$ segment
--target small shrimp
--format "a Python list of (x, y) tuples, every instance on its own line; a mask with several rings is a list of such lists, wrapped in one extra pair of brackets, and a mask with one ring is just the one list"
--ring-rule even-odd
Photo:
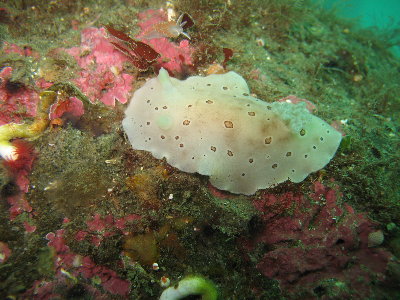
[(184, 30), (194, 25), (194, 21), (190, 15), (186, 13), (182, 13), (176, 22), (172, 21), (163, 22), (155, 24), (144, 34), (143, 38), (148, 39), (158, 38), (165, 37), (172, 38), (176, 38), (181, 35), (185, 36), (189, 41), (191, 38)]

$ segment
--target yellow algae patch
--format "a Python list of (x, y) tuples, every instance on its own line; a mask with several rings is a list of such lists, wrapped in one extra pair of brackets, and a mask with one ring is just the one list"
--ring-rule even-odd
[(169, 175), (169, 170), (160, 166), (144, 170), (132, 176), (127, 177), (125, 181), (127, 186), (135, 195), (140, 203), (143, 207), (158, 210), (161, 206), (161, 199), (158, 198), (160, 185)]
[(154, 233), (149, 231), (148, 233), (135, 235), (129, 235), (126, 237), (124, 239), (123, 247), (125, 255), (131, 258), (132, 260), (140, 262), (141, 264), (150, 265), (157, 261), (159, 257), (159, 251)]

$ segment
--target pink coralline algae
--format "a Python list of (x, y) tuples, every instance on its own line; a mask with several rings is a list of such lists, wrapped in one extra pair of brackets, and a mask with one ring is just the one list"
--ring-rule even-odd
[(7, 201), (10, 206), (9, 211), (10, 215), (10, 219), (13, 220), (19, 215), (25, 212), (30, 213), (32, 212), (32, 208), (28, 201), (26, 199), (25, 194), (19, 193), (19, 194), (11, 196), (7, 198)]
[(103, 288), (110, 293), (118, 295), (125, 296), (129, 293), (130, 289), (130, 285), (129, 281), (123, 280), (118, 277), (116, 272), (107, 268), (103, 266), (98, 266), (88, 257), (84, 257), (82, 260), (82, 265), (79, 271), (85, 279), (86, 278), (90, 279), (96, 276), (100, 278)]
[(0, 72), (0, 126), (12, 122), (19, 123), (25, 118), (30, 117), (34, 117), (36, 113), (37, 104), (39, 100), (38, 94), (33, 90), (25, 86), (21, 83), (12, 81), (12, 75), (13, 69), (10, 67), (5, 67)]
[(130, 232), (125, 231), (126, 224), (130, 224), (134, 221), (142, 219), (139, 215), (133, 214), (128, 215), (122, 218), (116, 219), (111, 215), (102, 216), (99, 214), (95, 214), (91, 219), (86, 222), (87, 226), (87, 230), (81, 230), (77, 232), (75, 237), (78, 241), (89, 240), (96, 246), (100, 245), (104, 238), (111, 236), (115, 234), (120, 233), (126, 235)]
[(308, 109), (311, 113), (315, 113), (317, 110), (317, 108), (315, 104), (314, 104), (310, 101), (306, 99), (298, 98), (298, 97), (294, 95), (291, 95), (287, 96), (278, 100), (278, 102), (286, 102), (294, 104), (303, 103), (307, 104), (306, 105), (307, 111)]
[(213, 184), (209, 183), (208, 184), (208, 189), (211, 194), (212, 195), (217, 198), (222, 199), (228, 199), (237, 197), (237, 195), (229, 193), (229, 192), (221, 190), (218, 189), (211, 185)]
[(70, 279), (65, 276), (57, 275), (52, 281), (44, 280), (38, 280), (34, 282), (33, 287), (26, 291), (21, 299), (40, 300), (52, 300), (65, 299), (66, 293), (77, 288), (80, 292), (84, 292), (86, 297), (81, 299), (110, 300), (110, 296), (102, 293), (100, 291), (86, 283), (82, 283), (77, 285), (72, 285)]
[[(37, 92), (31, 88), (26, 86), (21, 82), (13, 81), (12, 77), (13, 71), (12, 67), (7, 66), (0, 70), (0, 126), (11, 122), (20, 123), (24, 118), (33, 117), (36, 115), (37, 104), (39, 100), (39, 96)], [(2, 52), (9, 54), (13, 53), (25, 57), (30, 57), (35, 60), (39, 58), (39, 54), (31, 49), (30, 47), (21, 47), (15, 44), (4, 42), (2, 49)]]
[[(192, 56), (195, 49), (191, 47), (188, 40), (184, 39), (178, 45), (170, 41), (165, 37), (158, 38), (153, 38), (147, 41), (161, 56), (158, 61), (158, 67), (163, 67), (173, 74), (179, 74), (185, 72), (188, 68), (192, 68)], [(164, 11), (161, 9), (159, 10), (149, 10), (139, 13), (139, 25), (143, 32), (136, 38), (142, 39), (149, 29), (156, 24), (167, 21), (167, 17)]]
[(129, 60), (126, 56), (119, 52), (106, 38), (106, 32), (104, 28), (96, 28), (92, 27), (83, 30), (81, 34), (81, 46), (64, 50), (77, 60), (78, 64), (81, 68), (79, 75), (74, 81), (83, 92), (92, 101), (99, 100), (107, 105), (114, 106), (116, 100), (122, 103), (126, 103), (128, 99), (132, 86), (133, 76), (129, 74), (123, 73), (123, 64)]
[(34, 51), (31, 47), (27, 46), (21, 47), (15, 44), (4, 42), (3, 46), (2, 51), (7, 54), (14, 53), (18, 54), (22, 56), (28, 57), (32, 57), (34, 59), (38, 59), (40, 56), (38, 52)]
[(119, 278), (116, 272), (104, 266), (95, 264), (89, 256), (81, 256), (72, 252), (66, 242), (64, 236), (64, 229), (60, 229), (54, 233), (52, 231), (46, 235), (46, 239), (49, 240), (48, 245), (54, 249), (55, 253), (54, 261), (56, 270), (56, 278), (60, 278), (65, 277), (66, 272), (75, 277), (81, 276), (86, 279), (93, 279), (97, 278), (99, 279), (104, 290), (112, 294), (122, 296), (127, 296), (130, 290), (130, 282)]
[(384, 281), (387, 267), (392, 255), (382, 248), (368, 248), (368, 235), (376, 230), (376, 225), (363, 214), (357, 214), (348, 204), (340, 204), (341, 198), (336, 188), (328, 188), (319, 182), (315, 182), (309, 195), (296, 194), (292, 192), (276, 195), (265, 192), (254, 201), (254, 205), (262, 214), (264, 225), (258, 234), (251, 239), (244, 241), (243, 245), (251, 254), (259, 245), (265, 245), (269, 250), (263, 254), (257, 265), (261, 273), (270, 278), (278, 280), (283, 291), (290, 297), (297, 298), (300, 294), (310, 300), (322, 295), (326, 297), (335, 293), (339, 296), (347, 296), (352, 295), (353, 299), (360, 299), (370, 294), (370, 285), (372, 281)]
[(342, 134), (342, 136), (346, 136), (346, 134), (344, 130), (344, 126), (346, 123), (340, 120), (334, 120), (330, 125)]
[(83, 115), (84, 113), (84, 109), (82, 101), (75, 97), (67, 97), (69, 98), (63, 100), (59, 100), (54, 104), (50, 107), (50, 111), (49, 116), (50, 120), (53, 120), (57, 118), (60, 118), (67, 114), (73, 117), (79, 117)]
[(33, 222), (31, 218), (30, 219), (29, 223), (28, 221), (24, 221), (23, 223), (25, 230), (25, 232), (30, 233), (32, 233), (36, 231), (37, 227), (37, 226), (30, 224)]

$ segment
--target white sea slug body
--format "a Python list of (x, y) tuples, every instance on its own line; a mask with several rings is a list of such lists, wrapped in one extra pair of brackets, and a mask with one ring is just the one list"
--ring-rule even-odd
[(205, 76), (194, 76), (182, 81), (169, 77), (168, 72), (161, 68), (158, 77), (149, 80), (143, 87), (136, 91), (126, 111), (126, 116), (122, 123), (133, 149), (150, 151), (157, 159), (165, 157), (168, 163), (184, 172), (197, 173), (210, 176), (210, 182), (216, 187), (233, 193), (254, 194), (258, 189), (267, 188), (288, 180), (295, 182), (301, 182), (311, 173), (324, 167), (334, 155), (341, 141), (341, 134), (324, 121), (313, 115), (301, 104), (294, 104), (283, 102), (268, 103), (253, 97), (249, 96), (249, 89), (244, 79), (235, 72)]

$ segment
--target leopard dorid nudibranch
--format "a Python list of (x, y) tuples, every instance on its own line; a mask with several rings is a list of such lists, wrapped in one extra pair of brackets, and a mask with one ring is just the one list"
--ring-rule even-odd
[(154, 157), (161, 159), (165, 157), (168, 163), (183, 171), (192, 173), (196, 172), (210, 177), (210, 182), (216, 187), (230, 192), (249, 195), (254, 194), (257, 190), (274, 186), (287, 180), (294, 182), (301, 182), (311, 173), (323, 168), (333, 157), (341, 141), (341, 134), (327, 123), (309, 112), (304, 103), (296, 104), (281, 102), (269, 103), (251, 96), (246, 81), (235, 72), (205, 76), (192, 76), (183, 81), (170, 77), (165, 69), (161, 69), (158, 76), (150, 80), (135, 92), (125, 113), (123, 127), (134, 149), (150, 151)]

